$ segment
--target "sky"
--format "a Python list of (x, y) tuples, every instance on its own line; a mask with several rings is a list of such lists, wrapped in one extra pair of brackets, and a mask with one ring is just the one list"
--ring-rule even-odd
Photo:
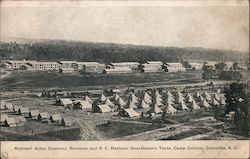
[(245, 51), (249, 50), (249, 4), (221, 5), (189, 5), (192, 3), (185, 3), (185, 6), (179, 4), (175, 5), (163, 4), (165, 5), (136, 4), (132, 3), (128, 5), (124, 2), (114, 5), (103, 3), (91, 5), (80, 1), (56, 2), (53, 3), (43, 2), (41, 6), (39, 3), (33, 1), (25, 3), (16, 3), (6, 2), (2, 3), (1, 12), (1, 28), (0, 33), (2, 39), (7, 38), (47, 39), (79, 40), (80, 41), (130, 44), (164, 46), (171, 47), (199, 47)]

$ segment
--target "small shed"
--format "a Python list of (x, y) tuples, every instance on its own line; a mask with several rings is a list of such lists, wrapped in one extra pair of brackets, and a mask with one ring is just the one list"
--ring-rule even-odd
[(129, 108), (127, 109), (122, 109), (119, 113), (120, 116), (132, 118), (135, 117), (139, 117), (140, 115), (140, 114), (136, 112), (133, 108)]
[(62, 116), (59, 114), (54, 114), (50, 116), (50, 118), (51, 122), (56, 123), (60, 123), (62, 119)]
[(1, 110), (2, 110), (6, 109), (5, 104), (6, 106), (6, 102), (4, 101), (0, 101)]
[(63, 117), (65, 118), (62, 118), (61, 123), (63, 126), (72, 126), (73, 122), (71, 118), (67, 117)]
[(27, 107), (21, 107), (21, 109), (20, 107), (18, 111), (19, 115), (23, 115), (28, 117), (29, 113), (29, 108)]
[(6, 114), (1, 114), (0, 117), (1, 115), (0, 119), (1, 117), (0, 122), (2, 123), (6, 122), (5, 121), (8, 117), (8, 115)]
[(13, 127), (17, 126), (17, 120), (16, 119), (12, 117), (13, 118), (9, 118), (5, 119), (5, 126), (9, 127)]
[(110, 107), (108, 105), (104, 104), (94, 104), (93, 107), (93, 112), (100, 113), (104, 113), (111, 112), (112, 111)]
[(23, 107), (21, 106), (15, 106), (14, 105), (13, 110), (15, 114), (19, 114), (19, 109)]
[(6, 109), (11, 110), (13, 110), (14, 109), (13, 104), (8, 102), (8, 103), (5, 104)]
[(50, 116), (48, 112), (41, 112), (43, 113), (39, 113), (38, 118), (38, 120), (44, 122), (48, 122), (50, 118)]
[(60, 98), (62, 99), (58, 99), (56, 102), (56, 105), (68, 107), (73, 106), (73, 101), (71, 99), (67, 98)]
[(29, 117), (35, 119), (35, 118), (38, 119), (39, 111), (40, 110), (31, 110), (29, 113)]
[(85, 100), (76, 100), (78, 101), (74, 101), (74, 105), (73, 108), (76, 109), (90, 109), (91, 110), (92, 109), (92, 105), (89, 101)]
[(14, 119), (16, 119), (18, 125), (23, 125), (24, 123), (25, 121), (26, 123), (26, 120), (24, 116), (18, 116)]

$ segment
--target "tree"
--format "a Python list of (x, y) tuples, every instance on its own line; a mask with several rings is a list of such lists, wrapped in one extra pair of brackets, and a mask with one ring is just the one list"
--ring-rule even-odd
[(202, 79), (207, 80), (211, 79), (215, 74), (216, 76), (216, 71), (210, 67), (209, 66), (205, 66), (205, 64), (202, 69), (203, 69), (202, 78)]
[(239, 80), (243, 78), (243, 76), (240, 72), (236, 71), (222, 71), (219, 76), (219, 79), (226, 80)]
[(225, 114), (227, 114), (232, 111), (235, 112), (234, 121), (234, 123), (239, 130), (243, 130), (244, 134), (245, 132), (248, 134), (249, 127), (248, 126), (248, 109), (250, 96), (249, 92), (248, 94), (246, 93), (247, 85), (243, 83), (233, 83), (229, 86), (231, 87), (225, 92), (226, 101)]
[(227, 65), (223, 62), (218, 62), (220, 63), (215, 64), (215, 68), (219, 70), (224, 70)]
[(239, 64), (237, 63), (233, 63), (233, 70), (238, 70), (239, 68)]

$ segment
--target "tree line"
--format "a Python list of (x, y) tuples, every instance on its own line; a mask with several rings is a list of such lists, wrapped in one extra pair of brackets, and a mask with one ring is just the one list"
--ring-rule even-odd
[(30, 43), (2, 42), (0, 44), (0, 60), (10, 59), (14, 59), (23, 60), (21, 59), (38, 60), (51, 61), (68, 60), (87, 61), (110, 62), (133, 61), (143, 62), (151, 60), (160, 60), (164, 62), (180, 62), (183, 60), (214, 60), (233, 61), (236, 59), (247, 59), (243, 56), (241, 57), (238, 53), (234, 51), (230, 51), (200, 48), (185, 48), (165, 47), (145, 46), (133, 45), (129, 45), (106, 43), (95, 43), (83, 42), (55, 40), (51, 40), (47, 41)]

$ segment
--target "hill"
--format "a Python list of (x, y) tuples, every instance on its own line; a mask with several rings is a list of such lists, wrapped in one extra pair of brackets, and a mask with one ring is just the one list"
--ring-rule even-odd
[(27, 40), (23, 39), (18, 41), (13, 42), (7, 41), (0, 41), (0, 60), (9, 59), (22, 59), (37, 60), (52, 61), (67, 60), (88, 61), (111, 62), (132, 61), (136, 61), (143, 62), (149, 60), (160, 60), (166, 62), (175, 62), (183, 60), (211, 60), (236, 61), (240, 61), (248, 59), (247, 53), (245, 53), (229, 50), (222, 50), (203, 48), (190, 48), (192, 47), (184, 48), (172, 47), (150, 46), (137, 45), (125, 44), (103, 43), (82, 42), (76, 41), (54, 40)]

